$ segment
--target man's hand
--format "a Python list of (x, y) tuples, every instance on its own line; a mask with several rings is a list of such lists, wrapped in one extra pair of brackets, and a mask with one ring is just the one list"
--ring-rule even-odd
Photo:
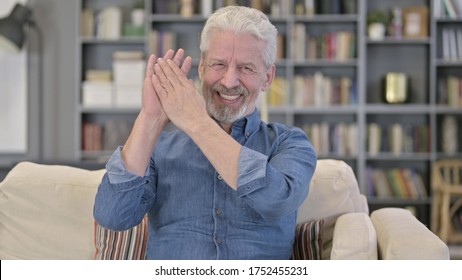
[(166, 115), (178, 128), (186, 132), (189, 129), (194, 129), (193, 125), (200, 125), (200, 120), (206, 117), (209, 121), (204, 98), (197, 90), (193, 81), (189, 80), (185, 74), (183, 68), (178, 67), (178, 63), (174, 60), (168, 59), (158, 59), (154, 67), (154, 74), (152, 78), (154, 88)]
[[(150, 55), (147, 65), (143, 88), (142, 99), (142, 113), (150, 115), (153, 119), (157, 119), (164, 128), (168, 122), (168, 118), (163, 110), (158, 98), (154, 85), (152, 78), (154, 74), (154, 66), (158, 58), (154, 55)], [(171, 60), (179, 67), (181, 67), (181, 70), (186, 77), (188, 75), (192, 65), (192, 60), (189, 56), (184, 59), (184, 49), (179, 49), (176, 53), (171, 49), (166, 52), (163, 59)]]
[[(122, 150), (122, 157), (127, 168), (131, 172), (140, 176), (144, 175), (150, 160), (150, 157), (156, 145), (162, 131), (165, 127), (169, 120), (163, 109), (155, 88), (155, 82), (152, 78), (155, 72), (154, 67), (158, 57), (151, 55), (148, 61), (146, 69), (146, 76), (144, 81), (142, 97), (142, 107), (129, 136)], [(184, 50), (180, 49), (175, 53), (173, 50), (168, 50), (163, 59), (170, 59), (184, 76), (188, 75), (192, 65), (192, 61), (189, 56), (184, 59)]]

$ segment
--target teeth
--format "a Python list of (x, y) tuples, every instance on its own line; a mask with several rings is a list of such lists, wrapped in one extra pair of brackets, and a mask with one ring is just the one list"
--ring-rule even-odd
[(239, 98), (240, 95), (230, 95), (218, 94), (224, 99), (230, 101), (237, 100), (235, 99)]

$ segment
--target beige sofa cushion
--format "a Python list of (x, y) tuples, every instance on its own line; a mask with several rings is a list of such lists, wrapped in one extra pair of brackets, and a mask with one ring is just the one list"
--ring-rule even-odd
[(22, 162), (15, 166), (0, 184), (0, 259), (90, 259), (94, 258), (95, 251), (93, 239), (94, 221), (92, 212), (96, 191), (105, 170), (91, 171), (65, 166), (41, 165), (29, 162)]
[(366, 198), (359, 192), (359, 187), (352, 168), (346, 163), (340, 160), (326, 159), (318, 160), (316, 169), (311, 182), (308, 196), (299, 209), (297, 219), (297, 223), (317, 220), (332, 217), (337, 217), (342, 214), (353, 212), (359, 212), (368, 213), (368, 207)]
[(442, 241), (414, 216), (408, 210), (400, 208), (382, 208), (371, 213), (371, 219), (376, 231), (377, 235), (379, 255), (380, 259), (395, 260), (402, 260), (449, 259), (449, 251), (447, 245)]
[(329, 259), (331, 255), (334, 226), (338, 217), (346, 213), (357, 212), (368, 214), (368, 206), (366, 197), (359, 192), (359, 186), (352, 168), (342, 160), (326, 159), (317, 160), (317, 165), (311, 182), (308, 196), (299, 209), (297, 219), (297, 224), (320, 220), (324, 220), (323, 231), (323, 240), (322, 259)]
[(331, 259), (336, 260), (377, 260), (378, 256), (377, 241), (377, 236), (372, 223), (368, 215), (364, 213), (348, 213), (339, 217), (335, 225), (333, 236), (333, 242), (331, 255)]

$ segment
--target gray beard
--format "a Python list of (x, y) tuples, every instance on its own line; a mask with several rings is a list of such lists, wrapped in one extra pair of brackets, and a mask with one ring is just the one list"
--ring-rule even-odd
[(227, 89), (221, 86), (213, 86), (211, 90), (213, 91), (217, 91), (221, 93), (231, 92), (234, 91), (238, 91), (238, 93), (243, 95), (244, 101), (243, 105), (237, 109), (224, 105), (219, 105), (215, 104), (212, 100), (212, 96), (203, 96), (206, 100), (206, 104), (207, 110), (210, 116), (217, 120), (218, 122), (226, 124), (231, 124), (237, 120), (243, 118), (248, 109), (248, 105), (245, 101), (249, 95), (248, 91), (245, 88), (241, 87), (234, 89)]
[(206, 103), (207, 105), (207, 110), (210, 116), (217, 120), (218, 122), (227, 124), (231, 124), (237, 120), (243, 118), (245, 115), (246, 110), (247, 112), (247, 105), (243, 105), (237, 110), (228, 106), (218, 105), (214, 104), (209, 98)]

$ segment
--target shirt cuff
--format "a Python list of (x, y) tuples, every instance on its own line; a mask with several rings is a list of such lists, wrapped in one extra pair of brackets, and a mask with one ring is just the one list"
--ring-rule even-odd
[[(238, 188), (247, 185), (252, 182), (258, 179), (264, 178), (266, 175), (266, 169), (268, 161), (268, 156), (253, 150), (247, 147), (243, 146), (241, 149), (238, 165)], [(254, 191), (254, 189), (245, 188), (245, 193), (248, 193)]]
[[(141, 177), (128, 171), (126, 167), (121, 154), (122, 146), (119, 146), (114, 152), (111, 156), (106, 165), (107, 172), (109, 181), (112, 184), (117, 184), (129, 182), (140, 178)], [(149, 176), (149, 167), (146, 172), (145, 176)]]

